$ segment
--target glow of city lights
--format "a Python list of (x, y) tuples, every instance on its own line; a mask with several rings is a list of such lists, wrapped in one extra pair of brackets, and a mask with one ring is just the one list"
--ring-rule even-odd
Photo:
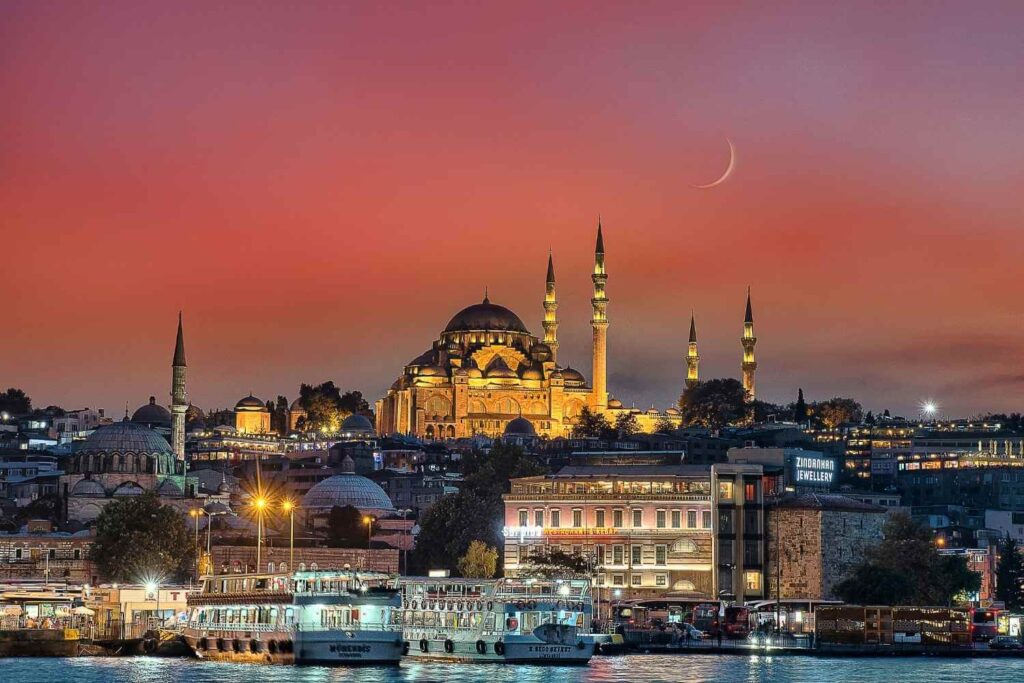
[(932, 418), (938, 413), (938, 406), (934, 400), (930, 399), (926, 399), (920, 402), (920, 410), (922, 415), (928, 418)]

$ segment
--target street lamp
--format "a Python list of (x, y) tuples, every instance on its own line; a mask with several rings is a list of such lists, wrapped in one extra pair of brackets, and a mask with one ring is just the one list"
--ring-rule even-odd
[(193, 508), (189, 510), (190, 517), (193, 517), (195, 523), (194, 544), (196, 575), (197, 583), (199, 576), (199, 570), (200, 554), (198, 537), (199, 529), (199, 519), (203, 512), (201, 508)]
[(291, 500), (285, 499), (282, 504), (282, 509), (289, 514), (290, 522), (289, 562), (288, 567), (289, 571), (294, 571), (294, 511), (296, 506), (294, 504)]
[(372, 536), (372, 526), (375, 519), (371, 516), (366, 516), (363, 520), (367, 526), (368, 530), (367, 540), (368, 539), (367, 549), (369, 549)]
[(147, 592), (155, 593), (156, 603), (156, 609), (158, 624), (158, 628), (163, 620), (160, 617), (160, 587), (159, 582), (151, 580), (146, 582), (146, 588)]
[[(406, 530), (407, 539), (405, 543), (403, 543), (403, 565), (405, 573), (408, 575), (409, 571), (407, 557), (408, 547), (411, 543), (412, 531), (411, 527)], [(404, 523), (407, 519), (407, 515), (414, 511), (410, 509), (403, 509), (402, 512)]]
[(256, 552), (256, 572), (259, 573), (261, 564), (261, 549), (262, 543), (263, 521), (264, 513), (268, 505), (268, 501), (266, 497), (262, 496), (258, 496), (253, 501), (253, 505), (256, 509), (257, 513), (258, 529)]

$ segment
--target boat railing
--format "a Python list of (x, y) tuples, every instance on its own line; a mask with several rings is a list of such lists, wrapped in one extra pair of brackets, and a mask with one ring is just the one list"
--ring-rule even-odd
[(239, 631), (256, 632), (270, 632), (287, 630), (287, 626), (272, 624), (258, 624), (219, 622), (189, 622), (188, 628), (196, 630)]
[(300, 623), (296, 625), (296, 631), (311, 632), (340, 631), (351, 631), (394, 632), (399, 633), (403, 630), (401, 624), (364, 623), (343, 625), (304, 624)]

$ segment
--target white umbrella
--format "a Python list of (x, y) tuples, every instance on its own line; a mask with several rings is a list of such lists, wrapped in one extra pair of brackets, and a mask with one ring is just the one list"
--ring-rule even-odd
[(73, 614), (78, 615), (86, 615), (91, 616), (95, 615), (95, 611), (89, 608), (82, 606), (73, 609)]

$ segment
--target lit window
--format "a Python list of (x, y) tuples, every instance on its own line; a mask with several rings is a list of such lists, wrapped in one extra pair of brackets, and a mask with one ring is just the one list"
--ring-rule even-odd
[(747, 483), (744, 488), (745, 492), (745, 502), (757, 502), (757, 497), (756, 486), (752, 483)]
[(724, 481), (719, 481), (719, 498), (725, 502), (732, 502), (733, 498), (733, 486), (732, 482)]
[(655, 582), (657, 586), (662, 587), (667, 585), (667, 577), (664, 575), (657, 575)]
[(524, 509), (520, 510), (518, 514), (519, 522), (519, 527), (526, 527), (528, 524), (528, 511)]
[(761, 590), (761, 573), (758, 571), (744, 571), (744, 577), (745, 587), (747, 591), (758, 592)]

